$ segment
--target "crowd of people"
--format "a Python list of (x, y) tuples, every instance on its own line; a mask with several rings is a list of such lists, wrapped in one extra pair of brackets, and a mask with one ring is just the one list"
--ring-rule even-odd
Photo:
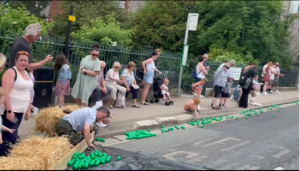
[[(279, 77), (284, 75), (280, 73), (279, 63), (277, 62), (275, 63), (269, 62), (263, 67), (262, 74), (262, 83), (259, 83), (259, 78), (256, 67), (252, 61), (245, 67), (240, 79), (238, 81), (238, 85), (232, 93), (233, 80), (234, 82), (233, 74), (230, 69), (235, 66), (236, 62), (234, 60), (230, 60), (230, 61), (226, 63), (222, 63), (215, 72), (213, 76), (213, 91), (211, 107), (215, 110), (223, 109), (227, 109), (227, 99), (231, 98), (233, 102), (236, 101), (239, 107), (244, 108), (248, 108), (248, 104), (258, 106), (262, 105), (256, 101), (255, 98), (258, 95), (266, 95), (273, 94), (272, 88), (276, 88), (275, 93), (280, 94), (278, 89), (279, 81)], [(200, 99), (203, 86), (207, 83), (207, 79), (205, 78), (208, 73), (209, 66), (206, 64), (209, 58), (208, 54), (204, 54), (199, 57), (199, 62), (196, 67), (193, 73), (193, 77), (196, 82), (191, 85), (194, 95), (194, 101), (192, 100), (188, 101), (184, 106), (184, 110), (188, 113), (195, 113), (197, 118), (199, 110), (201, 110), (199, 97)], [(249, 99), (250, 90), (254, 91)], [(217, 98), (221, 99), (219, 103), (217, 103)]]
[[(156, 67), (155, 62), (161, 54), (161, 50), (157, 49), (152, 53), (150, 57), (141, 63), (143, 75), (142, 81), (138, 86), (135, 75), (136, 64), (132, 61), (128, 63), (126, 68), (121, 72), (121, 64), (115, 61), (104, 77), (104, 72), (107, 62), (99, 60), (100, 44), (96, 42), (89, 54), (81, 59), (79, 70), (76, 77), (76, 81), (71, 91), (70, 82), (72, 77), (71, 66), (66, 56), (62, 54), (57, 55), (55, 61), (54, 70), (58, 75), (55, 87), (55, 94), (58, 98), (58, 108), (64, 105), (64, 96), (72, 95), (77, 104), (84, 107), (66, 116), (60, 120), (56, 126), (56, 131), (59, 136), (66, 135), (70, 136), (70, 142), (72, 147), (79, 143), (82, 139), (77, 132), (83, 132), (85, 139), (89, 147), (96, 148), (90, 141), (90, 131), (91, 127), (94, 123), (100, 127), (104, 127), (109, 124), (112, 117), (109, 110), (115, 107), (125, 107), (126, 99), (131, 92), (133, 101), (132, 107), (138, 108), (142, 105), (148, 105), (147, 96), (155, 76), (155, 72), (162, 74)], [(24, 31), (24, 35), (15, 39), (12, 45), (9, 61), (9, 69), (6, 70), (2, 78), (2, 88), (0, 88), (0, 129), (5, 132), (0, 132), (0, 156), (6, 156), (9, 150), (11, 144), (16, 144), (18, 137), (18, 129), (23, 119), (27, 120), (33, 115), (38, 114), (38, 109), (33, 106), (34, 90), (34, 71), (53, 60), (53, 55), (47, 55), (45, 59), (37, 63), (33, 63), (32, 56), (32, 51), (30, 44), (37, 41), (40, 38), (42, 29), (38, 23), (28, 25)], [(270, 62), (263, 68), (263, 83), (258, 82), (259, 79), (256, 73), (256, 68), (252, 62), (245, 68), (239, 83), (240, 88), (236, 91), (240, 91), (238, 101), (239, 107), (248, 108), (248, 96), (251, 89), (255, 90), (255, 95), (260, 95), (261, 84), (263, 84), (263, 94), (267, 96), (267, 90), (272, 93), (272, 87), (277, 87), (276, 92), (279, 93), (278, 88), (279, 77), (284, 75), (280, 73), (279, 64)], [(213, 76), (213, 95), (211, 107), (215, 110), (223, 109), (227, 109), (226, 103), (228, 98), (233, 94), (231, 91), (234, 79), (230, 70), (235, 64), (235, 60), (230, 60), (229, 62), (221, 64)], [(206, 77), (210, 69), (208, 61), (209, 57), (208, 53), (199, 57), (199, 61), (193, 73), (193, 77), (196, 81), (191, 86), (194, 93), (193, 98), (184, 105), (184, 110), (191, 114), (195, 113), (197, 118), (199, 110), (201, 110), (200, 103), (201, 93), (207, 81)], [(170, 81), (166, 77), (160, 87), (160, 93), (163, 99), (173, 102), (168, 87)], [(0, 73), (4, 70), (6, 62), (6, 57), (0, 53)], [(140, 105), (137, 102), (140, 86), (142, 89), (141, 101)], [(97, 103), (91, 108), (88, 107), (90, 97)], [(252, 95), (251, 104), (258, 104), (255, 100), (255, 96)], [(218, 106), (217, 98), (221, 98)]]

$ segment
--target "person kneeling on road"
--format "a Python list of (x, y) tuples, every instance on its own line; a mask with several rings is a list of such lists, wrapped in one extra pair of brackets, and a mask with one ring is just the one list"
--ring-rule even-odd
[(58, 136), (62, 136), (66, 135), (70, 138), (69, 140), (71, 144), (71, 148), (72, 148), (82, 141), (82, 139), (78, 132), (83, 132), (84, 136), (85, 139), (89, 147), (95, 149), (95, 147), (90, 140), (91, 136), (90, 132), (92, 125), (96, 122), (100, 122), (104, 120), (110, 116), (110, 112), (108, 108), (107, 108), (103, 106), (101, 108), (95, 109), (87, 107), (78, 110), (71, 113), (63, 118), (57, 123), (56, 127), (56, 131), (58, 135)]

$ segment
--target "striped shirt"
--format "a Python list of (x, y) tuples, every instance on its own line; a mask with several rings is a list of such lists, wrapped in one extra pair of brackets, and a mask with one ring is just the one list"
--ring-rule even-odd
[(100, 86), (101, 84), (101, 83), (104, 78), (104, 74), (103, 70), (99, 72), (97, 81)]

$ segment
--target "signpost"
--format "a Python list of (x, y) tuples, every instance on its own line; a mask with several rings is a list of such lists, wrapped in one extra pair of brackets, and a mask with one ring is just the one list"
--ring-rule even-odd
[(188, 36), (189, 30), (191, 31), (195, 31), (197, 30), (198, 20), (199, 14), (197, 13), (189, 13), (187, 23), (185, 36), (184, 40), (183, 53), (181, 63), (179, 79), (178, 84), (177, 92), (177, 96), (180, 96), (180, 90), (182, 78), (183, 70), (183, 66), (186, 66), (187, 61), (187, 57), (188, 53), (189, 45), (187, 44), (188, 40)]
[(76, 21), (76, 17), (74, 16), (73, 15), (73, 6), (70, 6), (70, 12), (69, 16), (68, 27), (66, 39), (65, 48), (65, 55), (68, 59), (69, 57), (69, 51), (70, 37), (72, 22), (75, 22)]
[(234, 79), (235, 80), (239, 80), (241, 75), (242, 69), (243, 68), (231, 67), (230, 69), (230, 73), (233, 75), (231, 75)]

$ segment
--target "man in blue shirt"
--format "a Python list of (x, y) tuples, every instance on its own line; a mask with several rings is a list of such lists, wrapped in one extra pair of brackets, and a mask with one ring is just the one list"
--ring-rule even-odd
[(59, 136), (68, 135), (70, 138), (71, 147), (73, 147), (80, 143), (82, 139), (78, 132), (83, 132), (87, 145), (95, 150), (95, 146), (90, 142), (91, 136), (90, 134), (92, 125), (96, 122), (99, 122), (110, 116), (110, 112), (107, 108), (102, 106), (103, 107), (101, 107), (97, 109), (86, 107), (73, 112), (63, 118), (57, 123), (56, 127), (56, 131)]

